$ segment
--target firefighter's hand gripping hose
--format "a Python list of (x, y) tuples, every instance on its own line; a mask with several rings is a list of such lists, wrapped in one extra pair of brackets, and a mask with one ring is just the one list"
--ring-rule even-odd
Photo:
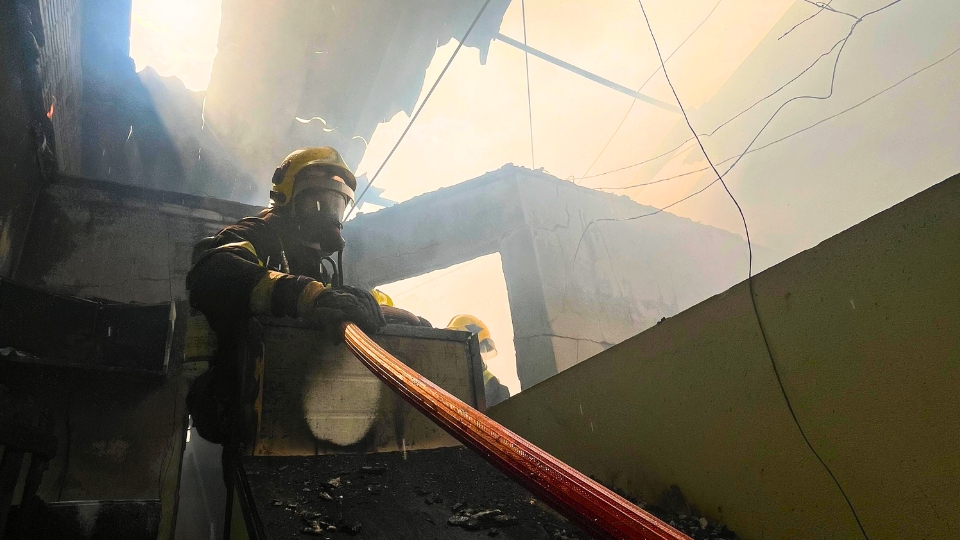
[(388, 386), (421, 412), (467, 446), (531, 492), (596, 538), (690, 540), (687, 536), (550, 455), (479, 412), (418, 374), (384, 350), (352, 323), (345, 323), (343, 327), (346, 344), (360, 361)]

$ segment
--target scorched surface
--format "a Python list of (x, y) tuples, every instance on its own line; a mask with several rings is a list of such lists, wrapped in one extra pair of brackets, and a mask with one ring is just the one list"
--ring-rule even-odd
[[(586, 539), (588, 535), (537, 500), (528, 492), (470, 451), (457, 447), (401, 453), (349, 454), (300, 457), (249, 457), (244, 459), (243, 466), (259, 516), (270, 539), (311, 538), (409, 539), (413, 540), (498, 538), (503, 539)], [(473, 515), (492, 510), (471, 521), (465, 514)], [(460, 525), (450, 525), (451, 518)]]

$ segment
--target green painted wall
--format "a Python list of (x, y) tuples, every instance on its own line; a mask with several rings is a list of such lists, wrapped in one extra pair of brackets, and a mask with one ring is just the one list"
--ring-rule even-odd
[[(960, 178), (959, 174), (754, 277), (760, 315), (793, 408), (810, 441), (839, 480), (871, 539), (960, 538)], [(582, 471), (650, 502), (682, 507), (725, 522), (743, 538), (859, 538), (859, 529), (838, 488), (803, 440), (780, 391), (755, 319), (746, 281), (492, 408), (490, 416)]]

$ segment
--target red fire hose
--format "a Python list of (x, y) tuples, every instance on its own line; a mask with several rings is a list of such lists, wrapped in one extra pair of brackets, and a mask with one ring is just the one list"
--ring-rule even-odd
[(515, 434), (437, 386), (408, 367), (383, 349), (352, 323), (345, 323), (344, 330), (346, 343), (357, 358), (388, 386), (421, 412), (467, 446), (594, 537), (632, 540), (691, 539), (682, 533)]

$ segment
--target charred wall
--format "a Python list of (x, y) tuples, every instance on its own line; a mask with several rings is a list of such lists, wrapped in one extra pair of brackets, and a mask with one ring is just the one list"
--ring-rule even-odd
[(41, 66), (43, 78), (43, 98), (45, 110), (50, 117), (57, 144), (57, 157), (60, 170), (69, 174), (80, 174), (81, 131), (80, 120), (82, 109), (82, 75), (81, 60), (83, 9), (81, 0), (39, 0), (39, 6), (44, 34), (44, 45), (41, 50)]
[(32, 0), (32, 19), (42, 22), (37, 32), (40, 37), (41, 119), (46, 118), (57, 141), (56, 154), (61, 170), (67, 174), (162, 190), (239, 200), (252, 200), (255, 190), (253, 178), (241, 170), (210, 132), (203, 129), (203, 92), (191, 92), (176, 77), (162, 77), (149, 67), (138, 73), (129, 55), (131, 0), (111, 0), (104, 2), (73, 0)]
[(185, 300), (185, 275), (189, 269), (190, 255), (195, 242), (248, 215), (254, 215), (259, 209), (236, 203), (110, 183), (66, 177), (47, 187), (39, 197), (36, 215), (16, 278), (26, 283), (69, 294), (128, 302), (151, 302)]
[(82, 2), (81, 56), (83, 95), (80, 119), (81, 140), (80, 175), (90, 178), (107, 180), (160, 189), (180, 189), (184, 181), (184, 171), (168, 130), (159, 117), (149, 94), (141, 82), (129, 53), (131, 0), (109, 0), (101, 2)]
[[(297, 147), (331, 145), (341, 150), (353, 167), (359, 162), (377, 125), (402, 110), (411, 113), (437, 47), (462, 34), (475, 16), (477, 6), (433, 0), (429, 2), (367, 2), (286, 0), (277, 5), (238, 0), (224, 1), (219, 46), (208, 92), (190, 92), (177, 78), (161, 77), (149, 67), (138, 73), (129, 55), (131, 0), (22, 0), (40, 31), (42, 82), (37, 91), (41, 119), (50, 125), (51, 149), (54, 132), (61, 143), (55, 151), (66, 174), (158, 189), (265, 205), (272, 171), (284, 156)], [(466, 45), (479, 48), (483, 59), (509, 2), (496, 0), (489, 4)]]
[(0, 276), (9, 276), (16, 270), (37, 195), (48, 177), (55, 172), (56, 166), (52, 151), (53, 135), (43, 110), (41, 73), (39, 67), (39, 59), (44, 41), (37, 5), (27, 2), (3, 2), (0, 6)]
[(52, 414), (53, 432), (59, 442), (58, 454), (44, 475), (39, 495), (46, 501), (92, 500), (161, 500), (160, 538), (172, 533), (186, 423), (185, 396), (191, 382), (206, 365), (183, 362), (184, 341), (189, 314), (184, 283), (194, 242), (258, 210), (241, 204), (96, 180), (62, 177), (40, 191), (34, 219), (25, 235), (25, 247), (15, 279), (61, 293), (126, 302), (175, 302), (177, 318), (168, 370), (164, 377), (151, 377), (138, 374), (0, 360), (0, 382)]

